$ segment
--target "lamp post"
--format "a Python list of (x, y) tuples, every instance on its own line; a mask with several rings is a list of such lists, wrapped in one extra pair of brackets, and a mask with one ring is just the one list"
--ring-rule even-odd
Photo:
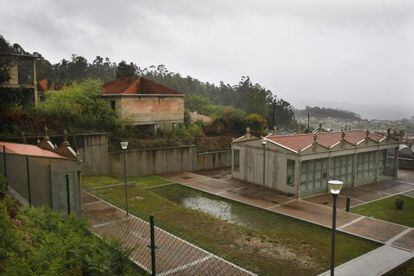
[(128, 142), (126, 141), (120, 143), (123, 151), (123, 160), (124, 172), (125, 190), (125, 202), (126, 214), (128, 217), (128, 191), (127, 182), (126, 165), (126, 150), (128, 146)]
[(333, 209), (332, 226), (331, 257), (331, 266), (330, 275), (332, 276), (334, 275), (335, 263), (335, 249), (336, 243), (335, 239), (336, 229), (336, 208), (337, 198), (343, 185), (343, 182), (338, 180), (329, 180), (328, 182), (328, 186), (329, 190), (333, 197)]
[(265, 187), (265, 164), (266, 166), (265, 162), (266, 160), (265, 149), (267, 141), (264, 139), (262, 140), (263, 154), (263, 190)]

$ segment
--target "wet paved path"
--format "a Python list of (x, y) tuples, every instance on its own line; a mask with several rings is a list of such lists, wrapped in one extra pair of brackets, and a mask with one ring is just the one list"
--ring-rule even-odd
[[(331, 195), (324, 194), (308, 198), (304, 200), (298, 200), (281, 195), (275, 191), (234, 179), (217, 179), (202, 175), (186, 172), (167, 174), (162, 175), (174, 182), (212, 194), (237, 201), (260, 208), (265, 209), (281, 214), (330, 228), (332, 216)], [(379, 242), (385, 244), (390, 248), (401, 251), (401, 255), (411, 254), (414, 258), (414, 233), (413, 229), (406, 226), (343, 211), (345, 207), (345, 197), (352, 196), (351, 205), (355, 206), (397, 194), (404, 194), (411, 196), (414, 192), (414, 178), (412, 181), (407, 177), (402, 181), (385, 181), (377, 183), (360, 186), (352, 189), (344, 190), (344, 197), (338, 202), (337, 223), (338, 230), (350, 234)], [(389, 270), (395, 267), (388, 267)]]
[[(101, 199), (86, 191), (82, 191), (82, 216), (89, 221), (93, 232), (100, 236), (104, 236), (118, 240), (124, 248), (132, 250), (130, 258), (135, 263), (149, 272), (151, 271), (150, 238), (150, 230), (149, 223), (133, 215), (126, 216), (125, 211)], [(157, 227), (155, 229), (157, 275), (256, 275), (200, 248), (177, 237)]]
[[(368, 276), (375, 276), (382, 275), (387, 272), (412, 258), (413, 254), (409, 252), (398, 249), (388, 245), (385, 245), (354, 259), (335, 268), (335, 276), (355, 276), (359, 275)], [(330, 271), (320, 274), (320, 276), (326, 276), (330, 275)]]

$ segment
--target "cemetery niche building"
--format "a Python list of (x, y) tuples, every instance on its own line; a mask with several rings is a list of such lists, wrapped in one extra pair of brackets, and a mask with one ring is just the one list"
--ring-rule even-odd
[(71, 213), (76, 214), (80, 214), (81, 208), (81, 198), (80, 189), (82, 166), (78, 155), (71, 147), (65, 136), (63, 142), (58, 146), (54, 145), (46, 134), (36, 145), (6, 142), (0, 141), (0, 173), (7, 178), (8, 190), (21, 201), (29, 204), (35, 206), (47, 205), (52, 209), (65, 215)]
[(232, 165), (231, 169), (233, 178), (264, 186), (300, 198), (321, 193), (327, 192), (327, 180), (332, 179), (337, 179), (344, 182), (344, 187), (352, 187), (397, 177), (398, 167), (398, 154), (399, 140), (393, 137), (388, 129), (388, 135), (384, 135), (362, 130), (349, 130), (351, 131), (327, 132), (321, 132), (302, 134), (280, 135), (269, 135), (262, 138), (254, 137), (248, 130), (245, 134), (232, 142)]

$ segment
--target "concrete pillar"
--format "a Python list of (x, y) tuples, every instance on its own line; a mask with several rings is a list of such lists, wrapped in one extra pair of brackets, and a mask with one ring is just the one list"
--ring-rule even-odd
[(378, 182), (379, 176), (378, 167), (379, 169), (379, 150), (377, 149), (375, 156), (375, 182)]
[(352, 186), (354, 187), (358, 185), (356, 185), (357, 177), (357, 170), (358, 166), (357, 162), (358, 162), (357, 154), (356, 151), (353, 155), (353, 166), (352, 170), (353, 174), (352, 179)]
[[(328, 182), (331, 178), (331, 169), (332, 163), (331, 165), (332, 161), (331, 163), (332, 159), (331, 155), (329, 152), (329, 157), (328, 155), (326, 170), (327, 170), (326, 173), (326, 178)], [(327, 182), (326, 185), (327, 187)]]
[(395, 170), (394, 175), (396, 179), (398, 176), (398, 172), (399, 162), (398, 157), (399, 159), (399, 147), (396, 147), (395, 150), (395, 168), (394, 168)]
[(296, 194), (296, 198), (299, 199), (300, 199), (300, 192), (301, 174), (301, 163), (300, 159), (296, 159), (295, 164), (295, 180)]

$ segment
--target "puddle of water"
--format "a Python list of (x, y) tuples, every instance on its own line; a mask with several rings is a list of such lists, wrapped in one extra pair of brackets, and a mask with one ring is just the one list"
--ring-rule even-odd
[(246, 225), (243, 219), (232, 211), (232, 206), (228, 203), (223, 201), (213, 200), (205, 197), (198, 196), (194, 197), (186, 197), (181, 200), (181, 204), (186, 207), (193, 210), (197, 210), (208, 214), (231, 223), (242, 225)]

